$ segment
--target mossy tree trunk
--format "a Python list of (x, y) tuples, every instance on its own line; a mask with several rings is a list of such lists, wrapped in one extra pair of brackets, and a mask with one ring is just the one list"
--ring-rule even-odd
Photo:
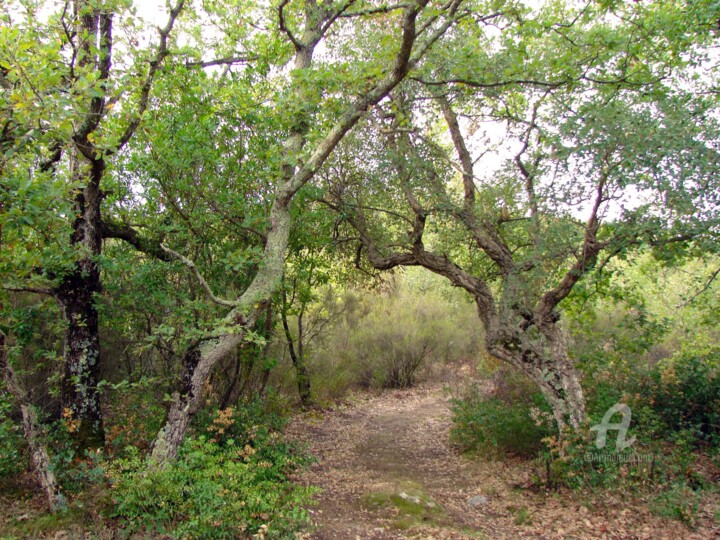
[(75, 428), (72, 433), (80, 448), (102, 448), (104, 444), (104, 432), (100, 398), (98, 390), (100, 358), (99, 320), (96, 304), (97, 298), (101, 291), (101, 281), (98, 263), (102, 243), (100, 207), (101, 203), (100, 181), (104, 172), (104, 161), (96, 160), (85, 169), (80, 161), (73, 159), (78, 175), (87, 181), (85, 187), (77, 191), (75, 202), (76, 219), (73, 224), (72, 245), (75, 252), (79, 254), (73, 270), (63, 277), (54, 292), (62, 307), (62, 312), (66, 323), (64, 349), (64, 373), (61, 398), (63, 408), (68, 412)]
[(6, 336), (0, 330), (0, 367), (7, 390), (14, 399), (21, 413), (24, 437), (29, 447), (31, 460), (36, 473), (36, 477), (46, 497), (49, 510), (54, 512), (66, 509), (66, 501), (56, 477), (53, 471), (44, 436), (42, 427), (38, 419), (35, 409), (8, 360)]

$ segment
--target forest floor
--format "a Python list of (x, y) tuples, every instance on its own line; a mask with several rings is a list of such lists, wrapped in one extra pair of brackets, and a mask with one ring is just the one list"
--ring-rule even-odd
[(295, 479), (299, 482), (320, 487), (316, 506), (311, 509), (314, 527), (307, 537), (319, 540), (384, 540), (410, 538), (435, 539), (613, 539), (694, 540), (720, 538), (720, 527), (711, 512), (700, 508), (697, 526), (692, 530), (679, 522), (655, 516), (647, 509), (647, 500), (623, 493), (592, 494), (544, 489), (542, 464), (518, 460), (491, 461), (461, 455), (449, 443), (451, 417), (448, 388), (436, 383), (409, 390), (388, 391), (379, 395), (359, 394), (343, 405), (330, 410), (305, 412), (297, 416), (287, 431), (291, 438), (305, 444), (318, 461)]

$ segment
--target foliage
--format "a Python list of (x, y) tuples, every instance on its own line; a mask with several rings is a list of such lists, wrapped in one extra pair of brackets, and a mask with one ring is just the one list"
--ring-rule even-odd
[(206, 411), (207, 416), (198, 418), (197, 432), (208, 435), (211, 441), (221, 446), (230, 441), (239, 446), (251, 445), (262, 450), (265, 444), (271, 441), (271, 446), (279, 444), (279, 432), (287, 422), (287, 418), (282, 411), (274, 410), (271, 400), (257, 398), (222, 410)]
[(552, 486), (564, 486), (574, 489), (621, 489), (636, 488), (642, 485), (648, 485), (657, 481), (656, 470), (662, 467), (654, 461), (661, 458), (648, 451), (648, 447), (637, 443), (630, 449), (619, 451), (613, 446), (600, 450), (595, 445), (596, 439), (594, 434), (586, 428), (580, 431), (563, 433), (562, 438), (552, 436), (545, 439), (546, 449), (540, 458), (548, 467), (548, 477), (543, 479)]
[(308, 365), (319, 393), (323, 394), (328, 385), (337, 385), (333, 393), (340, 396), (351, 386), (378, 388), (399, 388), (412, 386), (427, 372), (441, 373), (451, 363), (470, 358), (477, 353), (482, 338), (473, 324), (475, 314), (467, 299), (436, 278), (420, 276), (413, 271), (384, 282), (376, 291), (348, 290), (339, 298), (341, 317), (336, 317), (334, 325), (330, 325), (309, 355)]
[(287, 538), (308, 522), (308, 513), (304, 508), (313, 490), (293, 485), (286, 476), (304, 461), (282, 444), (268, 444), (257, 449), (249, 444), (242, 446), (229, 438), (221, 445), (203, 436), (196, 439), (191, 438), (186, 441), (177, 460), (166, 468), (148, 469), (147, 464), (135, 448), (126, 449), (126, 458), (116, 461), (109, 472), (113, 488), (113, 514), (121, 520), (128, 531), (166, 534), (175, 538), (242, 538), (257, 534), (267, 538)]
[(693, 525), (697, 516), (699, 502), (701, 495), (684, 483), (673, 483), (665, 490), (661, 491), (651, 503), (650, 508), (653, 513), (659, 516), (677, 520), (691, 526)]
[(453, 400), (453, 427), (450, 438), (463, 449), (491, 458), (500, 458), (505, 455), (528, 457), (535, 457), (543, 448), (543, 439), (551, 433), (553, 424), (547, 403), (542, 396), (525, 377), (511, 371), (501, 371), (494, 389), (488, 396), (473, 385), (463, 396)]
[(48, 447), (50, 454), (52, 468), (62, 489), (69, 493), (76, 494), (105, 483), (105, 471), (107, 464), (102, 450), (95, 451), (79, 449), (72, 438), (74, 427), (72, 418), (68, 415), (48, 426)]
[(639, 394), (650, 404), (668, 432), (690, 432), (694, 440), (715, 445), (720, 444), (720, 349), (704, 353), (683, 352), (659, 364), (651, 373), (651, 384), (641, 385)]
[(153, 438), (159, 430), (166, 412), (162, 402), (162, 395), (158, 390), (158, 379), (146, 378), (133, 383), (125, 380), (118, 383), (105, 385), (106, 389), (104, 393), (107, 407), (112, 413), (107, 416), (106, 425), (106, 448), (112, 457), (122, 456), (125, 447), (133, 446), (143, 450), (147, 450)]
[[(711, 71), (717, 39), (718, 3), (710, 0), (575, 3), (559, 1), (531, 7), (512, 1), (400, 4), (285, 1), (278, 6), (248, 1), (172, 2), (178, 7), (160, 35), (138, 15), (145, 4), (123, 0), (36, 1), (15, 2), (0, 13), (0, 326), (31, 403), (54, 430), (48, 441), (57, 477), (71, 493), (98, 488), (108, 465), (96, 454), (79, 454), (71, 442), (75, 419), (67, 411), (67, 390), (82, 379), (62, 362), (62, 333), (91, 326), (55, 304), (65, 286), (98, 277), (83, 310), (99, 312), (102, 353), (90, 390), (104, 377), (112, 391), (103, 395), (108, 457), (120, 460), (114, 470), (120, 517), (139, 531), (147, 508), (151, 529), (196, 536), (241, 534), (232, 521), (247, 525), (243, 532), (283, 536), (307, 517), (293, 510), (305, 496), (287, 484), (286, 474), (302, 460), (278, 438), (279, 420), (262, 414), (268, 402), (236, 403), (235, 388), (266, 394), (283, 385), (278, 316), (280, 282), (287, 296), (280, 311), (291, 323), (287, 335), (320, 397), (340, 398), (349, 387), (407, 387), (461, 359), (475, 358), (485, 330), (489, 347), (520, 364), (533, 357), (550, 375), (558, 359), (532, 353), (562, 350), (565, 323), (574, 337), (572, 355), (584, 371), (590, 418), (594, 423), (610, 405), (622, 400), (632, 406), (639, 447), (660, 456), (655, 474), (694, 488), (699, 480), (687, 472), (694, 450), (720, 443), (720, 385), (718, 371), (718, 296), (696, 296), (698, 289), (716, 292), (718, 233), (718, 90)], [(535, 456), (548, 429), (535, 423), (548, 412), (537, 392), (509, 377), (487, 399), (475, 390), (455, 402), (456, 440), (467, 449)], [(231, 342), (223, 363), (197, 373), (212, 373), (210, 399), (223, 398), (223, 411), (202, 410), (179, 461), (165, 470), (147, 470), (140, 460), (165, 418), (163, 398), (188, 381), (186, 351), (210, 351)], [(590, 466), (580, 458), (590, 443), (580, 430), (547, 450), (557, 479), (567, 484), (607, 486), (634, 476), (643, 483), (648, 471), (620, 465)], [(0, 477), (25, 465), (17, 418), (0, 392)], [(357, 278), (367, 256), (378, 271), (407, 264), (435, 271), (431, 279), (410, 270), (392, 280)], [(411, 21), (418, 26), (404, 48), (396, 40)], [(179, 392), (196, 400), (185, 412), (206, 406), (202, 392)], [(406, 78), (397, 51), (409, 51), (412, 77)], [(235, 308), (253, 283), (261, 292)], [(221, 489), (239, 493), (225, 507)]]
[(27, 466), (25, 455), (25, 444), (22, 438), (19, 425), (12, 416), (13, 405), (6, 392), (0, 391), (0, 478), (18, 473)]

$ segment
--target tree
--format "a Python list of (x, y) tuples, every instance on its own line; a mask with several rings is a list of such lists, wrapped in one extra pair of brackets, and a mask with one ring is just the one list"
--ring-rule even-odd
[(492, 23), (504, 30), (487, 29), (490, 20), (476, 15), (479, 24), (458, 26), (446, 48), (436, 48), (424, 69), (392, 93), (392, 101), (359, 128), (327, 170), (328, 203), (360, 237), (361, 249), (374, 269), (386, 270), (399, 266), (420, 266), (443, 276), (472, 295), (485, 331), (487, 353), (524, 371), (537, 383), (552, 407), (558, 426), (580, 427), (586, 415), (579, 374), (570, 360), (561, 316), (562, 303), (589, 275), (602, 272), (609, 260), (647, 243), (660, 253), (695, 246), (716, 250), (718, 227), (718, 152), (717, 97), (710, 82), (700, 74), (718, 13), (709, 3), (664, 3), (600, 4), (578, 8), (553, 4), (536, 11), (509, 9), (493, 16)]
[[(81, 0), (63, 3), (62, 10), (43, 19), (44, 4), (28, 4), (11, 27), (4, 27), (1, 57), (3, 87), (7, 88), (2, 103), (4, 134), (4, 185), (2, 207), (10, 242), (34, 244), (26, 254), (19, 247), (8, 253), (6, 273), (14, 278), (5, 288), (53, 295), (60, 303), (65, 323), (62, 405), (78, 423), (76, 437), (80, 447), (103, 447), (104, 434), (98, 389), (100, 361), (99, 323), (96, 302), (102, 288), (99, 261), (103, 240), (102, 203), (107, 194), (102, 188), (112, 161), (134, 135), (147, 108), (155, 75), (167, 56), (169, 36), (184, 4), (182, 0), (172, 8), (153, 51), (132, 48), (138, 38), (135, 23), (124, 2), (91, 2)], [(128, 31), (128, 42), (117, 41), (114, 32), (121, 16), (120, 29)], [(113, 55), (118, 45), (126, 49), (121, 61)], [(33, 195), (29, 200), (22, 195), (28, 191)]]
[[(215, 296), (193, 262), (170, 248), (164, 249), (195, 273), (211, 300), (230, 309), (219, 326), (188, 349), (184, 356), (183, 387), (174, 393), (166, 422), (154, 444), (151, 460), (158, 467), (174, 458), (187, 430), (190, 421), (203, 403), (203, 385), (217, 363), (235, 350), (243, 341), (281, 284), (291, 225), (291, 204), (297, 192), (311, 180), (339, 143), (363, 116), (401, 82), (408, 72), (453, 23), (458, 14), (459, 2), (455, 1), (426, 12), (427, 1), (421, 0), (407, 5), (353, 10), (353, 2), (337, 5), (327, 2), (319, 4), (309, 0), (297, 7), (286, 1), (280, 3), (270, 20), (276, 23), (292, 49), (292, 66), (283, 97), (276, 100), (275, 105), (281, 107), (285, 121), (285, 139), (274, 147), (275, 163), (267, 163), (261, 173), (264, 181), (271, 186), (272, 202), (267, 219), (267, 228), (257, 270), (246, 289), (234, 301)], [(389, 30), (383, 47), (374, 57), (348, 65), (353, 69), (324, 67), (314, 68), (313, 59), (318, 45), (341, 21), (361, 25), (368, 16), (377, 13), (399, 12), (399, 32)], [(388, 22), (396, 18), (390, 14)]]

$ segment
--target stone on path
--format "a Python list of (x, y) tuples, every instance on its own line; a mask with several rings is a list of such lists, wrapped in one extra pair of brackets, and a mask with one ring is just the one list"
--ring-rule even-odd
[(471, 506), (475, 507), (482, 506), (486, 505), (489, 502), (487, 497), (480, 495), (475, 495), (477, 496), (470, 497), (467, 501), (467, 503)]

